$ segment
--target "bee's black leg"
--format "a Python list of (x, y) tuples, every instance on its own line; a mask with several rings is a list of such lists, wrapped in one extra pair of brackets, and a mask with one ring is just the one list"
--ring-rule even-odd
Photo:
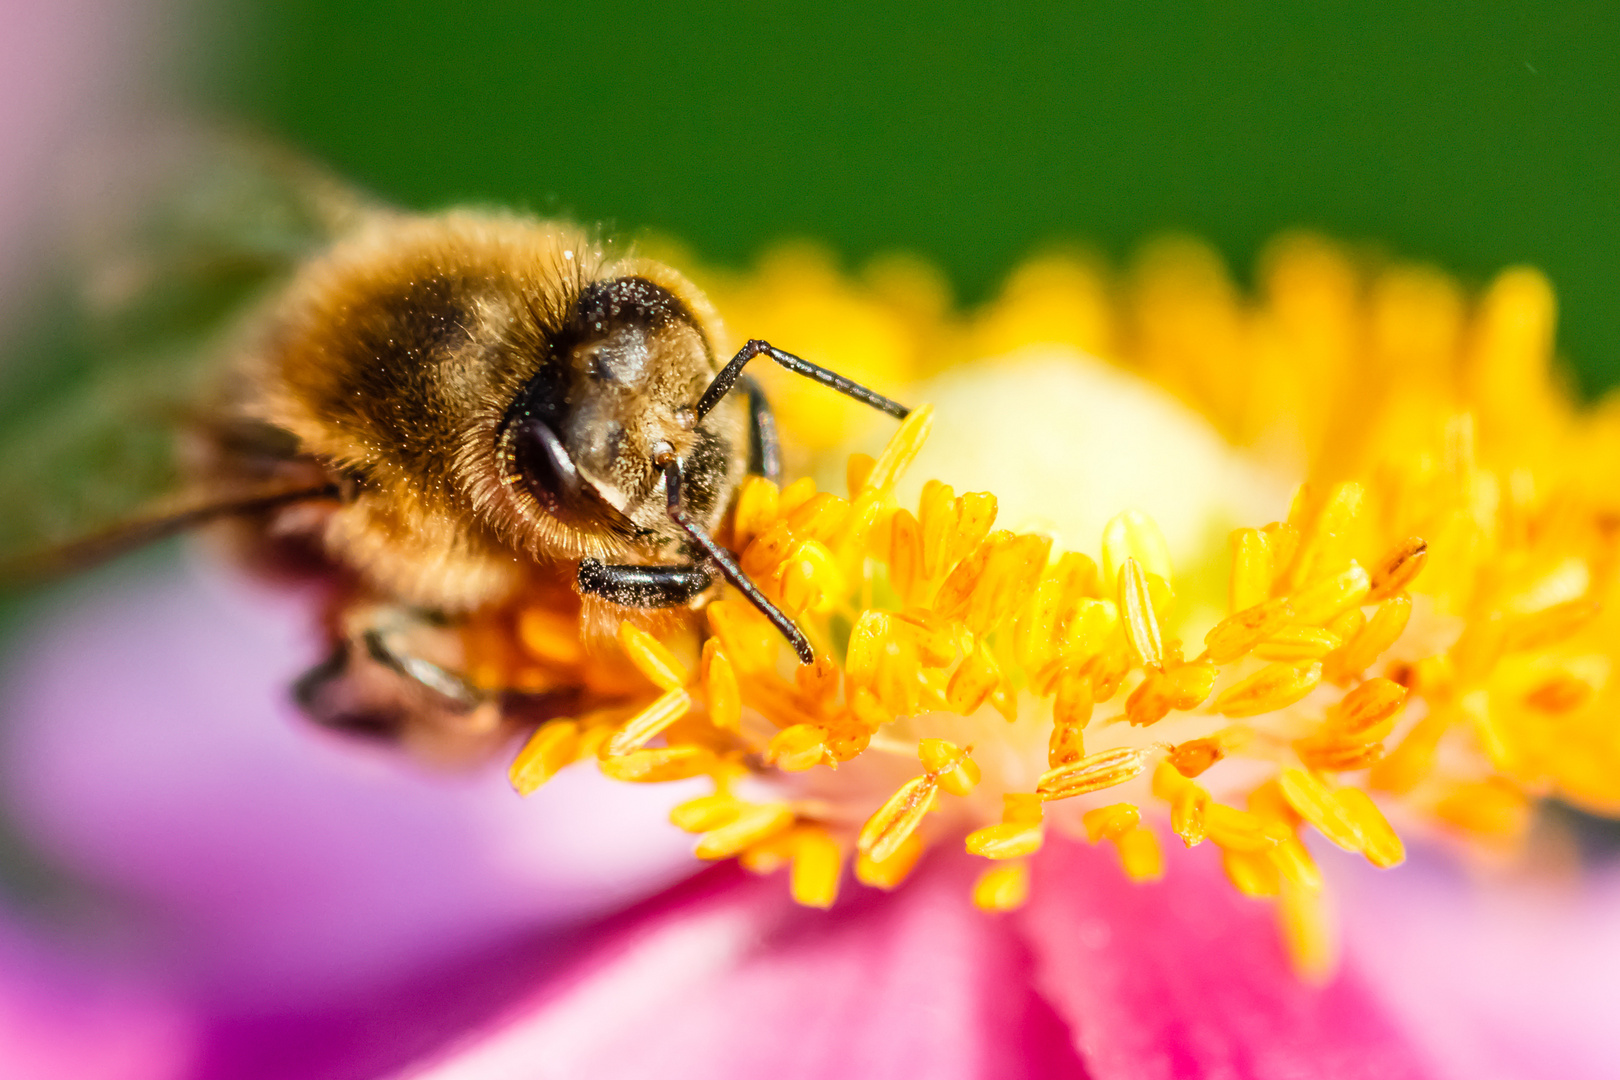
[(693, 409), (700, 421), (735, 385), (745, 365), (756, 356), (765, 355), (786, 369), (814, 380), (834, 390), (902, 420), (909, 414), (909, 409), (841, 375), (771, 346), (768, 342), (756, 339), (748, 341), (714, 378)]
[(713, 585), (715, 570), (704, 564), (666, 565), (610, 565), (589, 557), (580, 563), (577, 581), (582, 592), (597, 596), (621, 606), (640, 608), (664, 608), (684, 605)]
[(750, 425), (748, 471), (752, 474), (762, 476), (774, 482), (779, 480), (781, 471), (780, 448), (774, 416), (767, 398), (755, 380), (744, 376), (741, 380), (747, 394)]
[(432, 734), (444, 745), (481, 743), (499, 725), (503, 704), (498, 694), (475, 687), (455, 669), (461, 661), (458, 636), (453, 626), (420, 611), (387, 604), (361, 606), (348, 612), (330, 657), (298, 679), (293, 688), (294, 698), (308, 717), (320, 725), (356, 734), (395, 739)]
[(697, 520), (692, 518), (684, 508), (681, 501), (682, 472), (679, 460), (670, 454), (662, 459), (655, 459), (664, 472), (669, 516), (704, 553), (723, 577), (743, 594), (789, 641), (803, 664), (814, 663), (814, 652), (807, 638), (788, 616), (770, 602), (740, 568), (731, 554), (715, 541)]

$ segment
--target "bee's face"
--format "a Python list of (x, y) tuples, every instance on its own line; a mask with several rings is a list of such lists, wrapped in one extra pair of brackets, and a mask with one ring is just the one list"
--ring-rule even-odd
[(510, 475), (522, 483), (541, 511), (576, 529), (604, 528), (641, 539), (669, 531), (661, 475), (653, 459), (669, 450), (684, 461), (688, 506), (706, 520), (719, 508), (733, 478), (738, 441), (721, 416), (698, 423), (692, 409), (714, 372), (713, 351), (692, 313), (669, 291), (644, 277), (622, 277), (585, 286), (556, 342), (553, 362), (544, 366), (512, 403), (498, 443)]

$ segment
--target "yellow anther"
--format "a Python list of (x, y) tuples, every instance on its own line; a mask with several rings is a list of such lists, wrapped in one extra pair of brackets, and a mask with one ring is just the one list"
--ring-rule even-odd
[(1395, 643), (1407, 626), (1411, 611), (1411, 599), (1403, 595), (1384, 600), (1358, 633), (1347, 641), (1344, 647), (1329, 661), (1337, 679), (1358, 674), (1373, 664), (1382, 653)]
[(1204, 821), (1207, 837), (1226, 851), (1243, 852), (1254, 852), (1263, 851), (1274, 845), (1275, 840), (1266, 833), (1263, 822), (1258, 816), (1220, 803), (1210, 802), (1204, 809)]
[(846, 462), (846, 484), (850, 499), (856, 499), (867, 486), (873, 469), (876, 464), (876, 459), (866, 453), (853, 453)]
[(1082, 823), (1091, 842), (1096, 843), (1105, 838), (1113, 839), (1137, 827), (1140, 821), (1140, 812), (1136, 806), (1126, 801), (1089, 810), (1083, 815)]
[(621, 623), (618, 634), (620, 645), (632, 663), (641, 673), (662, 690), (669, 691), (684, 686), (688, 679), (686, 669), (665, 646), (650, 634), (626, 621)]
[(959, 508), (956, 530), (945, 551), (941, 570), (951, 567), (974, 551), (989, 535), (997, 516), (998, 504), (994, 495), (983, 492), (968, 492), (959, 497), (957, 501)]
[(850, 517), (852, 509), (849, 502), (831, 493), (817, 493), (784, 517), (793, 533), (802, 538), (816, 540), (824, 544), (831, 544), (840, 534)]
[(1241, 658), (1257, 645), (1280, 631), (1293, 620), (1293, 612), (1287, 598), (1264, 599), (1247, 608), (1238, 611), (1220, 622), (1207, 633), (1204, 640), (1211, 661), (1217, 664), (1226, 664)]
[(830, 908), (836, 900), (842, 868), (843, 853), (837, 841), (823, 828), (815, 826), (796, 828), (790, 882), (792, 898), (800, 905), (823, 909)]
[(627, 721), (608, 741), (605, 752), (610, 756), (623, 755), (638, 749), (687, 713), (691, 706), (691, 698), (684, 688), (676, 686), (663, 694)]
[(1329, 841), (1348, 851), (1361, 851), (1361, 837), (1354, 820), (1330, 788), (1315, 775), (1296, 768), (1286, 768), (1278, 775), (1278, 782), (1281, 792), (1295, 811), (1306, 821), (1313, 825)]
[(741, 715), (740, 691), (735, 671), (718, 638), (710, 638), (704, 645), (701, 667), (701, 679), (707, 703), (710, 722), (722, 730), (735, 732), (740, 729)]
[(599, 767), (602, 773), (612, 779), (628, 782), (653, 783), (685, 779), (711, 772), (719, 763), (710, 751), (702, 747), (686, 745), (664, 748), (636, 750), (626, 754), (599, 758)]
[(1302, 888), (1318, 891), (1324, 886), (1320, 871), (1305, 845), (1293, 834), (1277, 843), (1270, 851), (1272, 860), (1283, 878)]
[(1370, 767), (1385, 757), (1385, 748), (1382, 742), (1329, 731), (1295, 740), (1293, 746), (1301, 761), (1307, 768), (1322, 772), (1356, 771)]
[(1156, 522), (1146, 514), (1135, 510), (1127, 510), (1114, 517), (1105, 527), (1102, 540), (1103, 572), (1106, 581), (1114, 581), (1128, 560), (1134, 559), (1144, 573), (1157, 575), (1168, 584), (1174, 579), (1168, 544)]
[(1362, 841), (1362, 849), (1367, 859), (1376, 867), (1389, 868), (1400, 864), (1405, 858), (1404, 844), (1369, 795), (1358, 788), (1347, 786), (1338, 789), (1334, 794), (1355, 827)]
[(925, 848), (922, 838), (914, 833), (904, 840), (893, 852), (883, 859), (874, 859), (868, 852), (858, 852), (856, 864), (856, 877), (862, 884), (887, 890), (897, 887), (909, 875)]
[(1255, 647), (1253, 652), (1258, 658), (1271, 661), (1294, 662), (1322, 659), (1342, 644), (1342, 640), (1330, 631), (1321, 628), (1302, 626), (1292, 626), (1281, 630)]
[(1125, 782), (1141, 773), (1145, 767), (1146, 751), (1133, 748), (1115, 748), (1090, 755), (1072, 764), (1049, 770), (1041, 776), (1037, 788), (1038, 793), (1048, 801), (1072, 797), (1112, 787)]
[(790, 484), (780, 492), (778, 503), (778, 517), (784, 521), (798, 508), (811, 500), (817, 494), (817, 486), (814, 478), (806, 476)]
[(1217, 737), (1201, 737), (1172, 746), (1165, 759), (1181, 775), (1188, 778), (1197, 777), (1226, 755), (1226, 748)]
[(1164, 658), (1163, 644), (1157, 616), (1154, 612), (1146, 578), (1141, 567), (1133, 557), (1127, 557), (1118, 574), (1118, 602), (1127, 639), (1139, 663), (1156, 667), (1162, 666)]
[(1360, 483), (1350, 481), (1336, 485), (1317, 514), (1315, 520), (1301, 541), (1299, 550), (1289, 574), (1290, 591), (1296, 591), (1338, 571), (1347, 562), (1353, 530), (1357, 527), (1366, 499), (1366, 491)]
[(1420, 537), (1408, 537), (1400, 542), (1376, 563), (1370, 575), (1369, 600), (1378, 601), (1389, 598), (1404, 589), (1416, 577), (1427, 561), (1428, 549), (1427, 543)]
[(767, 762), (784, 771), (793, 772), (806, 771), (829, 759), (827, 742), (828, 730), (823, 726), (801, 722), (779, 731), (771, 740), (765, 755)]
[(820, 611), (844, 589), (843, 576), (831, 552), (821, 541), (806, 538), (795, 545), (782, 565), (781, 580), (781, 605), (788, 614), (798, 615), (808, 611)]
[(745, 807), (745, 803), (728, 794), (717, 793), (690, 799), (672, 808), (669, 819), (676, 827), (691, 833), (704, 833), (721, 827), (735, 820)]
[(1352, 560), (1348, 568), (1336, 574), (1318, 579), (1295, 592), (1290, 600), (1296, 620), (1303, 625), (1314, 626), (1327, 622), (1344, 611), (1365, 601), (1370, 588), (1370, 580), (1366, 570)]
[(739, 487), (733, 519), (733, 550), (744, 551), (754, 539), (773, 524), (778, 516), (779, 489), (776, 483), (762, 476), (749, 476)]
[(1271, 555), (1265, 534), (1255, 528), (1236, 529), (1230, 536), (1231, 564), (1228, 602), (1231, 612), (1242, 613), (1264, 603), (1269, 597), (1273, 572)]
[(1409, 693), (1407, 688), (1386, 678), (1376, 677), (1368, 680), (1346, 694), (1340, 702), (1327, 711), (1326, 722), (1331, 729), (1350, 736), (1381, 738), (1406, 701)]
[(1277, 895), (1279, 885), (1279, 873), (1268, 852), (1263, 850), (1245, 850), (1222, 849), (1222, 865), (1229, 880), (1240, 892), (1252, 897), (1268, 897)]
[(947, 702), (952, 711), (968, 716), (982, 706), (1001, 680), (1000, 668), (983, 641), (975, 641), (973, 650), (963, 661), (951, 677), (946, 694)]
[(1020, 907), (1027, 901), (1029, 890), (1029, 872), (1026, 864), (1019, 862), (987, 869), (979, 877), (974, 886), (972, 895), (975, 906), (986, 912), (1006, 912)]
[(1171, 820), (1172, 830), (1188, 848), (1198, 845), (1206, 838), (1205, 812), (1209, 802), (1208, 794), (1198, 785), (1188, 783), (1171, 797)]
[(1330, 977), (1334, 967), (1335, 951), (1329, 924), (1320, 890), (1298, 886), (1285, 877), (1280, 883), (1278, 914), (1283, 937), (1293, 969), (1308, 983), (1321, 984)]
[(568, 666), (577, 665), (584, 660), (584, 648), (579, 635), (578, 617), (571, 613), (539, 607), (527, 607), (519, 614), (516, 625), (518, 640), (531, 655), (549, 663)]
[(903, 603), (911, 603), (922, 573), (922, 542), (918, 522), (910, 512), (902, 508), (895, 512), (890, 522), (890, 535), (887, 559), (890, 584)]
[(1041, 847), (1044, 835), (1042, 825), (1038, 822), (1006, 822), (979, 829), (969, 834), (964, 842), (967, 853), (991, 859), (1006, 859), (1022, 857), (1033, 853)]
[(929, 773), (907, 781), (867, 821), (860, 832), (857, 843), (858, 850), (875, 862), (881, 863), (893, 855), (912, 834), (936, 799), (938, 790), (938, 779)]
[(754, 579), (768, 580), (788, 558), (799, 541), (785, 522), (779, 519), (753, 540), (740, 556), (739, 563), (744, 572)]
[(930, 479), (924, 485), (919, 504), (918, 518), (921, 549), (920, 573), (924, 582), (933, 583), (947, 568), (945, 564), (949, 549), (960, 520), (960, 505), (951, 486)]
[(694, 850), (699, 859), (718, 860), (736, 855), (753, 845), (785, 830), (793, 824), (795, 814), (786, 804), (776, 803), (743, 806), (732, 820), (703, 834), (700, 838)]
[(849, 685), (857, 687), (870, 686), (875, 678), (880, 659), (889, 641), (891, 616), (886, 613), (869, 610), (862, 615), (852, 630), (848, 642), (844, 667), (846, 679)]
[(1119, 609), (1113, 601), (1087, 598), (1081, 600), (1065, 634), (1059, 650), (1064, 656), (1075, 662), (1081, 662), (1102, 654), (1117, 637), (1119, 625)]
[(1214, 709), (1229, 717), (1245, 717), (1259, 715), (1293, 704), (1307, 695), (1322, 679), (1322, 665), (1317, 662), (1302, 662), (1296, 664), (1272, 663), (1225, 690), (1214, 700)]
[(959, 796), (969, 795), (978, 782), (981, 774), (979, 767), (972, 759), (968, 752), (945, 740), (935, 739), (924, 739), (919, 741), (919, 758), (929, 773), (936, 776), (940, 787), (948, 793)]
[(933, 407), (926, 404), (913, 410), (895, 432), (876, 461), (866, 481), (865, 488), (886, 489), (892, 487), (913, 461), (926, 441), (933, 423)]
[(579, 725), (571, 720), (556, 720), (543, 725), (535, 731), (514, 760), (509, 771), (509, 779), (519, 794), (526, 796), (531, 794), (564, 767), (576, 759), (579, 748)]
[(1156, 880), (1163, 876), (1164, 857), (1156, 835), (1149, 829), (1139, 826), (1111, 838), (1116, 847), (1123, 870), (1133, 881), (1144, 882)]

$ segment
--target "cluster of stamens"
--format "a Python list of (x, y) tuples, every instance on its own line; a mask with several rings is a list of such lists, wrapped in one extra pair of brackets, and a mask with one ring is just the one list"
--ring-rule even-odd
[(1613, 560), (1613, 527), (1592, 501), (1537, 492), (1526, 469), (1478, 461), (1475, 417), (1460, 409), (1426, 443), (1391, 446), (1374, 467), (1301, 488), (1286, 520), (1231, 533), (1225, 613), (1204, 613), (1179, 599), (1165, 538), (1144, 514), (1122, 512), (1106, 528), (1097, 555), (1054, 550), (1051, 536), (995, 529), (996, 498), (928, 481), (914, 510), (897, 504), (895, 484), (927, 438), (932, 413), (914, 411), (877, 459), (855, 454), (848, 463), (848, 496), (753, 478), (743, 486), (722, 540), (763, 593), (804, 630), (816, 661), (798, 666), (767, 619), (732, 594), (709, 603), (698, 625), (653, 632), (625, 622), (617, 646), (635, 672), (611, 675), (618, 654), (572, 656), (604, 690), (592, 709), (540, 726), (511, 767), (514, 785), (527, 794), (571, 762), (591, 759), (611, 779), (644, 783), (708, 777), (713, 788), (673, 807), (671, 822), (696, 836), (696, 854), (764, 873), (788, 866), (793, 897), (812, 907), (834, 903), (847, 865), (864, 886), (897, 887), (930, 843), (954, 843), (987, 862), (972, 897), (987, 912), (1014, 909), (1028, 896), (1028, 862), (1051, 832), (1113, 846), (1127, 875), (1145, 881), (1163, 874), (1162, 836), (1216, 847), (1229, 880), (1246, 895), (1276, 898), (1284, 936), (1301, 971), (1320, 975), (1331, 961), (1320, 897), (1324, 880), (1304, 839), (1307, 829), (1382, 868), (1402, 862), (1404, 845), (1370, 792), (1404, 823), (1437, 827), (1489, 851), (1523, 836), (1535, 797), (1557, 793), (1591, 806), (1620, 805), (1620, 747), (1604, 717), (1617, 638), (1600, 614)]

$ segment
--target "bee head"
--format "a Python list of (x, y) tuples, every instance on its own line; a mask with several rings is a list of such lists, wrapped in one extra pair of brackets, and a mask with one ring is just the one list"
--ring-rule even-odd
[(716, 370), (712, 347), (692, 312), (669, 290), (645, 277), (629, 276), (589, 284), (581, 291), (554, 342), (551, 357), (520, 391), (503, 424), (502, 449), (511, 477), (525, 488), (543, 512), (576, 529), (606, 528), (629, 539), (671, 534), (655, 455), (670, 447), (685, 465), (687, 505), (706, 522), (718, 516), (737, 473), (735, 415), (718, 410), (698, 423), (693, 407)]

